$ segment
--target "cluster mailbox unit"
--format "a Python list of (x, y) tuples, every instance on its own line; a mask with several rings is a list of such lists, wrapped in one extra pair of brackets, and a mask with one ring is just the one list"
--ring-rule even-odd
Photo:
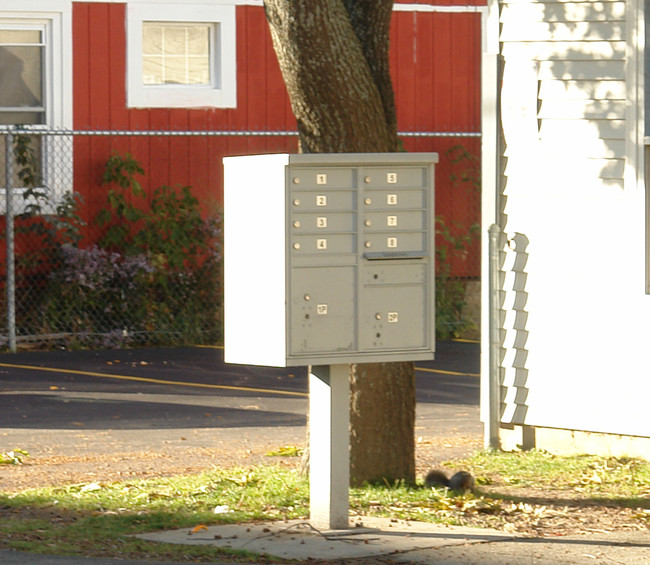
[(434, 168), (439, 156), (433, 153), (366, 153), (358, 154), (280, 154), (224, 158), (225, 258), (225, 361), (232, 363), (278, 366), (314, 365), (432, 359), (435, 347), (434, 298), (435, 263)]

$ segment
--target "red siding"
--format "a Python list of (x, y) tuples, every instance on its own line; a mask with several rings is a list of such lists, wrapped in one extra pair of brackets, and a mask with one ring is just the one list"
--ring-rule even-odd
[[(126, 109), (126, 56), (125, 3), (80, 3), (73, 3), (74, 61), (74, 128), (82, 130), (128, 130), (295, 131), (295, 122), (270, 40), (263, 8), (256, 6), (237, 6), (237, 107), (233, 109)], [(480, 13), (417, 12), (396, 11), (393, 20), (391, 61), (400, 131), (478, 132), (480, 128)], [(190, 185), (207, 210), (222, 200), (222, 157), (226, 155), (297, 151), (297, 137), (228, 136), (212, 137), (112, 137), (86, 137), (75, 140), (75, 183), (85, 200), (88, 217), (92, 218), (104, 203), (106, 189), (100, 185), (103, 166), (113, 150), (128, 151), (142, 163), (148, 174), (142, 185), (149, 191), (160, 185)], [(442, 161), (437, 171), (437, 212), (468, 226), (478, 220), (479, 196), (454, 187), (450, 181), (452, 168), (444, 154), (461, 140), (448, 138), (404, 138), (405, 149), (413, 151), (438, 151)], [(478, 263), (471, 267), (460, 261), (454, 267), (455, 275), (478, 276)], [(475, 155), (480, 155), (479, 139), (468, 139), (463, 144)], [(467, 4), (456, 0), (443, 1), (441, 5)], [(413, 0), (408, 4), (426, 4), (430, 2)]]

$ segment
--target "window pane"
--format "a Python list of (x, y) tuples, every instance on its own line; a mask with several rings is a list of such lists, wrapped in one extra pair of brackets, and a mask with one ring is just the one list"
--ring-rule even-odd
[(203, 25), (199, 26), (187, 27), (187, 50), (189, 55), (199, 55), (205, 57), (209, 55), (209, 27)]
[(0, 44), (41, 44), (41, 30), (5, 30), (0, 30)]
[(187, 68), (185, 58), (179, 57), (167, 56), (164, 60), (164, 84), (189, 84), (187, 77)]
[(209, 59), (204, 57), (196, 57), (194, 58), (189, 58), (187, 62), (188, 64), (188, 84), (210, 84), (210, 74)]
[(162, 54), (162, 35), (163, 31), (161, 25), (149, 24), (143, 24), (143, 55), (155, 55)]
[(143, 59), (143, 84), (150, 85), (163, 84), (163, 60), (162, 56), (145, 56)]
[(0, 123), (1, 125), (45, 124), (45, 117), (44, 112), (12, 112), (0, 111)]
[(12, 47), (0, 46), (0, 107), (41, 107), (43, 103), (43, 86), (42, 81), (43, 61), (43, 48), (39, 46)]
[(174, 55), (181, 56), (187, 54), (186, 37), (186, 27), (176, 26), (167, 26), (163, 28), (163, 52), (167, 55), (173, 56)]
[(185, 85), (207, 85), (211, 83), (210, 68), (210, 38), (212, 25), (201, 23), (192, 24), (143, 22), (143, 84), (150, 85), (178, 84)]

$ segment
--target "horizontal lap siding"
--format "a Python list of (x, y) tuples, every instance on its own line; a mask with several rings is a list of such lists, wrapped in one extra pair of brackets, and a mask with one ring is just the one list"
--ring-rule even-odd
[[(516, 1), (502, 3), (501, 18), (501, 37), (505, 68), (525, 58), (536, 65), (537, 95), (536, 101), (540, 151), (560, 155), (571, 151), (587, 173), (596, 171), (598, 178), (622, 184), (622, 173), (625, 150), (624, 124), (626, 107), (625, 78), (625, 2), (526, 2)], [(503, 87), (505, 96), (522, 87), (516, 72), (505, 76), (517, 84), (512, 84), (505, 80)]]
[[(626, 49), (625, 2), (588, 2), (556, 1), (538, 2), (513, 0), (500, 3), (501, 51), (503, 58), (503, 78), (501, 90), (503, 138), (503, 224), (511, 240), (504, 250), (504, 271), (502, 275), (503, 323), (502, 376), (504, 405), (503, 422), (524, 424), (528, 407), (544, 410), (528, 400), (528, 293), (528, 239), (519, 230), (532, 234), (538, 258), (544, 245), (534, 222), (536, 211), (529, 207), (545, 189), (553, 189), (546, 179), (580, 179), (578, 186), (569, 182), (562, 188), (567, 191), (592, 190), (596, 193), (602, 187), (623, 188), (626, 148), (625, 142), (626, 114)], [(549, 219), (549, 230), (563, 230), (566, 226), (556, 219)], [(553, 290), (547, 289), (549, 309), (553, 307)], [(557, 202), (558, 212), (563, 215), (566, 202)], [(558, 314), (560, 322), (570, 313), (563, 312)], [(543, 277), (540, 273), (534, 272), (535, 282)], [(535, 175), (541, 175), (545, 180), (538, 184)], [(530, 315), (544, 316), (533, 308)], [(565, 275), (558, 270), (559, 281)]]

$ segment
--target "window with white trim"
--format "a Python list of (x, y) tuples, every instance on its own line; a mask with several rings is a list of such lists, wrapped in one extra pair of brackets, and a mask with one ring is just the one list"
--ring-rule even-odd
[[(72, 76), (71, 1), (52, 1), (47, 7), (57, 11), (42, 10), (42, 2), (26, 0), (17, 5), (15, 1), (0, 0), (0, 213), (5, 214), (7, 182), (11, 182), (14, 213), (23, 213), (27, 204), (38, 204), (40, 213), (53, 212), (64, 195), (72, 190), (72, 142), (70, 136), (28, 135), (33, 158), (32, 173), (38, 184), (28, 187), (18, 178), (15, 163), (13, 176), (7, 179), (6, 146), (7, 136), (2, 134), (2, 130), (16, 131), (14, 126), (25, 126), (25, 130), (38, 131), (72, 129)], [(43, 199), (29, 202), (23, 197), (26, 188), (37, 188)]]
[(176, 4), (128, 3), (127, 11), (128, 31), (128, 66), (127, 97), (129, 107), (171, 107), (175, 108), (206, 107), (232, 108), (236, 106), (236, 73), (235, 6), (184, 3)]

